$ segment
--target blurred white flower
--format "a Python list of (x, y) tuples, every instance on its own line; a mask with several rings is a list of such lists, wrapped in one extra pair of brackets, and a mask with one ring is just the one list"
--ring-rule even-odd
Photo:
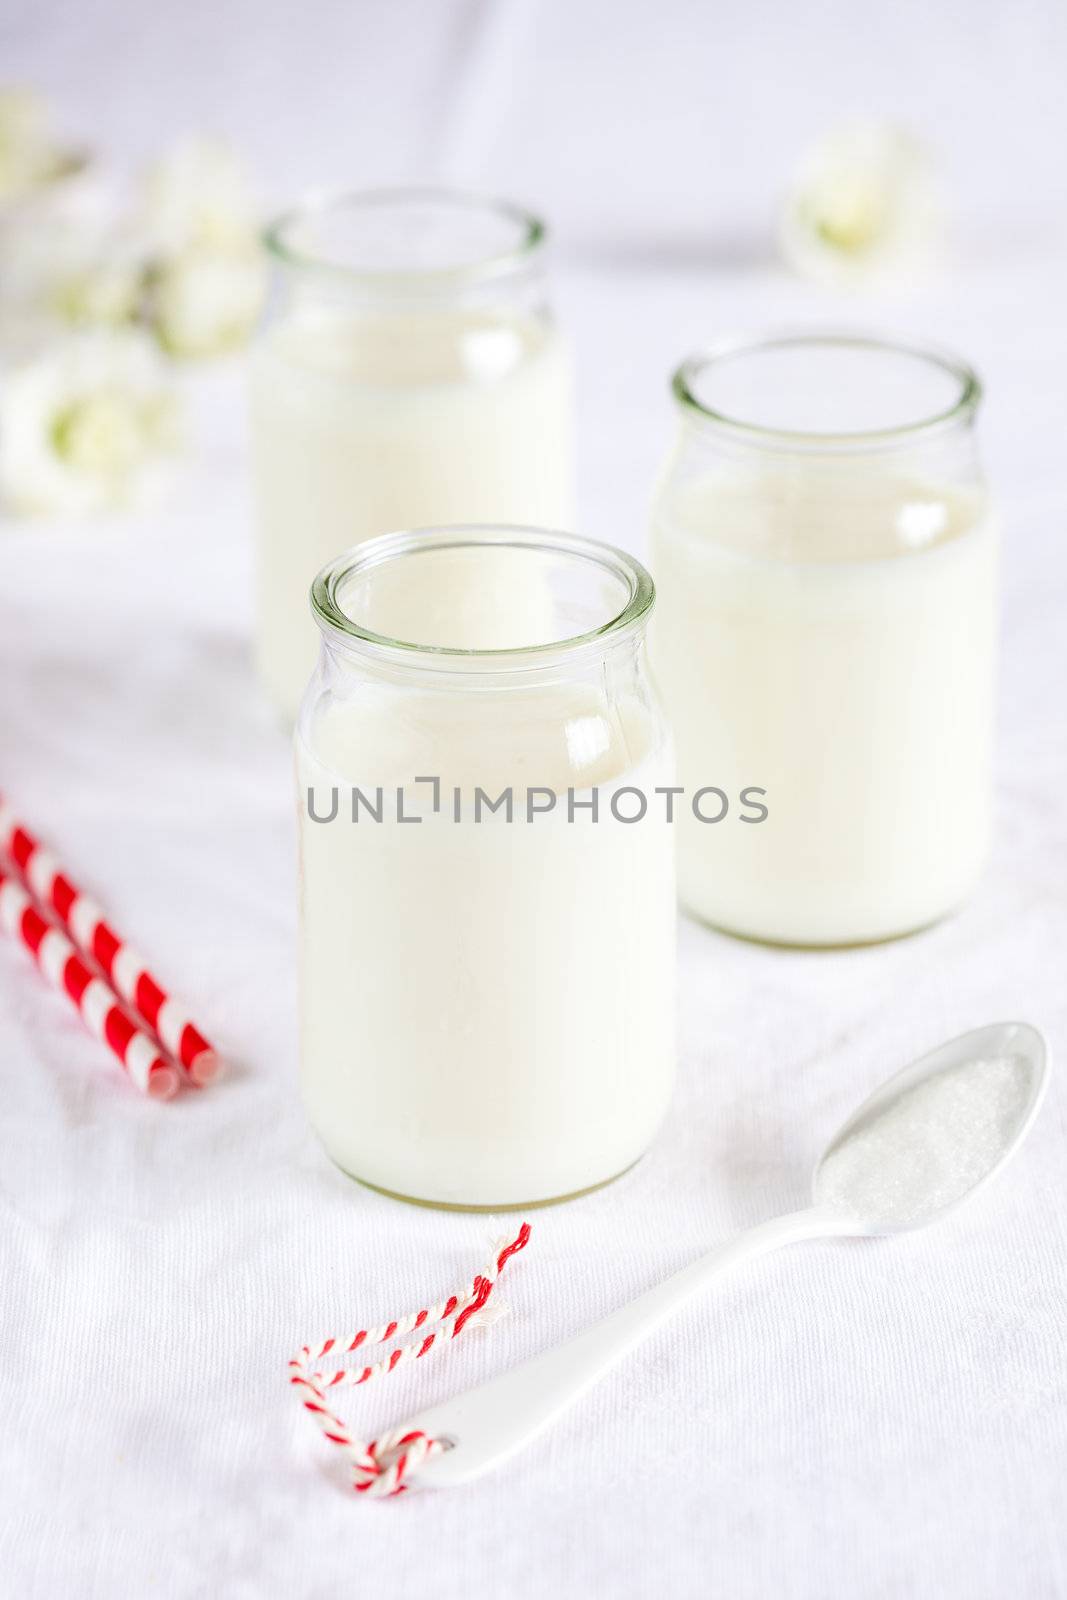
[(9, 509), (21, 514), (79, 514), (142, 503), (153, 496), (165, 479), (164, 460), (178, 445), (177, 401), (165, 380), (161, 360), (147, 335), (133, 331), (78, 334), (5, 376), (0, 387), (0, 490)]
[(120, 326), (134, 322), (141, 312), (147, 267), (135, 241), (109, 218), (31, 213), (0, 232), (0, 325), (9, 343), (26, 344), (43, 339), (64, 327), (97, 325)]
[[(267, 274), (252, 189), (241, 161), (227, 145), (204, 136), (187, 137), (148, 171), (133, 191), (81, 177), (77, 186), (53, 183), (32, 190), (0, 213), (0, 346), (25, 357), (76, 329), (142, 329), (169, 355), (191, 358), (215, 356), (243, 345), (252, 331), (264, 303)], [(29, 95), (16, 103), (0, 94), (0, 176), (3, 171), (4, 105), (9, 111), (11, 151), (41, 147), (47, 125), (40, 104)]]
[(185, 138), (146, 172), (138, 223), (153, 244), (155, 253), (165, 256), (181, 254), (195, 247), (221, 248), (246, 247), (258, 234), (258, 220), (253, 191), (246, 169), (234, 150), (226, 142), (203, 135), (195, 135)]
[(29, 89), (0, 88), (0, 202), (17, 201), (37, 188), (81, 167), (85, 157), (58, 144), (54, 136), (48, 106), (44, 99)]
[(122, 326), (132, 323), (137, 317), (143, 294), (145, 275), (145, 264), (116, 250), (98, 254), (56, 276), (51, 287), (49, 302), (59, 318), (75, 326), (86, 325)]
[(252, 186), (241, 160), (226, 143), (199, 134), (186, 138), (149, 170), (137, 219), (152, 253), (151, 288), (147, 314), (164, 349), (173, 355), (192, 358), (213, 356), (241, 346), (250, 335), (262, 308), (266, 286), (266, 268), (259, 237), (259, 223)]
[(940, 188), (929, 152), (909, 131), (887, 122), (860, 122), (835, 130), (812, 147), (803, 158), (786, 204), (781, 233), (783, 253), (796, 270), (830, 286), (845, 287), (915, 279), (929, 268), (943, 240), (945, 218)]
[(151, 317), (161, 343), (168, 352), (179, 357), (210, 357), (242, 346), (251, 334), (263, 306), (266, 284), (266, 264), (257, 246), (192, 249), (159, 263), (152, 278)]

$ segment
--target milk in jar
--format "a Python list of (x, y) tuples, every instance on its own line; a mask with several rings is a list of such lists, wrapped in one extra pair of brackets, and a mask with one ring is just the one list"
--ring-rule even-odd
[[(291, 720), (316, 656), (317, 637), (307, 611), (307, 591), (316, 572), (339, 551), (383, 531), (428, 524), (497, 521), (564, 527), (574, 519), (570, 358), (548, 303), (543, 225), (516, 208), (444, 191), (400, 191), (347, 197), (306, 207), (279, 222), (268, 235), (276, 276), (274, 309), (253, 352), (251, 364), (252, 447), (257, 529), (257, 661), (264, 682), (280, 710)], [(459, 570), (456, 599), (470, 576)]]
[(748, 937), (791, 944), (827, 945), (883, 939), (924, 926), (963, 903), (980, 874), (989, 847), (998, 537), (975, 459), (972, 425), (978, 384), (962, 363), (869, 340), (819, 335), (770, 342), (688, 362), (676, 379), (683, 433), (658, 490), (652, 556), (660, 602), (653, 630), (653, 666), (674, 728), (681, 782), (763, 790), (767, 817), (747, 826), (707, 826), (685, 810), (677, 831), (683, 903), (705, 920)]
[[(433, 1204), (493, 1208), (533, 1204), (580, 1193), (623, 1172), (646, 1150), (666, 1110), (674, 1074), (674, 890), (672, 832), (654, 790), (673, 783), (673, 758), (666, 726), (644, 671), (643, 633), (653, 590), (645, 572), (627, 557), (586, 541), (523, 530), (448, 530), (372, 541), (333, 565), (315, 584), (315, 611), (323, 636), (322, 658), (302, 707), (295, 743), (301, 850), (301, 1077), (309, 1117), (326, 1149), (343, 1171), (391, 1193)], [(491, 564), (511, 638), (467, 649), (464, 624), (437, 603), (456, 564), (475, 568), (482, 555)], [(475, 638), (487, 638), (483, 617), (475, 619)], [(654, 802), (639, 821), (642, 794)]]

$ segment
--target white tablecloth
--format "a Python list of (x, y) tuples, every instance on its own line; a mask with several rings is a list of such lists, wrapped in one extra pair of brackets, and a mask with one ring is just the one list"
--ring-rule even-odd
[[(155, 517), (7, 530), (0, 542), (0, 784), (169, 979), (234, 1063), (225, 1083), (161, 1106), (140, 1099), (9, 940), (0, 946), (0, 1567), (4, 1592), (29, 1597), (435, 1595), (442, 1599), (686, 1596), (1042, 1597), (1067, 1594), (1063, 1485), (1067, 1469), (1065, 1090), (1056, 1082), (1025, 1154), (993, 1191), (934, 1233), (893, 1244), (811, 1244), (762, 1262), (689, 1308), (513, 1464), (469, 1489), (372, 1505), (359, 1500), (287, 1389), (285, 1362), (301, 1342), (404, 1311), (466, 1280), (505, 1221), (408, 1209), (352, 1185), (331, 1167), (306, 1129), (295, 1087), (293, 830), (288, 747), (261, 698), (248, 659), (250, 562), (239, 369), (190, 378), (200, 443), (175, 499)], [(119, 155), (136, 158), (189, 120), (228, 127), (285, 187), (332, 175), (478, 179), (543, 200), (564, 224), (559, 299), (579, 349), (584, 530), (641, 551), (650, 482), (670, 436), (664, 372), (692, 343), (737, 325), (846, 316), (931, 334), (965, 348), (988, 379), (985, 444), (1005, 523), (1005, 624), (996, 851), (981, 891), (959, 917), (916, 938), (874, 949), (820, 955), (760, 949), (681, 922), (681, 1066), (673, 1115), (648, 1159), (608, 1191), (534, 1216), (533, 1240), (500, 1287), (512, 1317), (357, 1397), (348, 1414), (372, 1432), (575, 1331), (738, 1229), (805, 1201), (813, 1157), (852, 1104), (899, 1063), (955, 1031), (998, 1017), (1032, 1018), (1059, 1044), (1067, 1021), (1067, 752), (1064, 747), (1067, 587), (1062, 196), (1062, 26), (1053, 7), (975, 8), (931, 38), (925, 5), (819, 13), (769, 5), (710, 16), (681, 3), (635, 12), (579, 7), (132, 8), (116, 0), (96, 8), (27, 7), (8, 30), (11, 69), (52, 86)], [(875, 90), (944, 140), (966, 218), (959, 268), (913, 301), (844, 309), (748, 255), (799, 136)], [(985, 72), (1009, 86), (994, 118), (960, 96), (987, 93)]]

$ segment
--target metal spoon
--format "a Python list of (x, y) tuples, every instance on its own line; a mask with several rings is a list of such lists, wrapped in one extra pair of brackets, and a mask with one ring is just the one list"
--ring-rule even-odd
[(780, 1247), (809, 1239), (892, 1235), (933, 1223), (971, 1197), (998, 1173), (1021, 1144), (1036, 1115), (1048, 1076), (1048, 1050), (1040, 1031), (1026, 1023), (1001, 1023), (979, 1028), (946, 1043), (893, 1076), (858, 1109), (832, 1140), (815, 1168), (811, 1207), (764, 1223), (701, 1258), (577, 1336), (490, 1381), (417, 1416), (407, 1425), (451, 1446), (419, 1466), (416, 1482), (427, 1487), (451, 1486), (473, 1479), (505, 1460), (535, 1436), (676, 1309), (726, 1271)]

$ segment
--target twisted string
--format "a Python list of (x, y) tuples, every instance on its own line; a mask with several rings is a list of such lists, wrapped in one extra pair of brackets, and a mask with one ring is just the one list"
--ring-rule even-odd
[[(408, 1478), (419, 1466), (448, 1447), (446, 1442), (401, 1426), (368, 1442), (358, 1441), (327, 1401), (327, 1390), (360, 1386), (393, 1372), (403, 1363), (420, 1359), (470, 1327), (488, 1325), (506, 1312), (505, 1306), (488, 1302), (507, 1260), (525, 1248), (530, 1236), (530, 1225), (524, 1222), (515, 1238), (495, 1240), (490, 1262), (468, 1285), (436, 1304), (342, 1339), (329, 1338), (314, 1346), (305, 1346), (289, 1363), (290, 1383), (298, 1389), (303, 1406), (314, 1419), (327, 1440), (344, 1451), (350, 1459), (354, 1490), (378, 1498), (405, 1492)], [(366, 1346), (387, 1343), (415, 1331), (430, 1329), (420, 1338), (394, 1349), (389, 1356), (363, 1367), (341, 1366), (329, 1372), (314, 1369), (328, 1355), (347, 1356)]]

